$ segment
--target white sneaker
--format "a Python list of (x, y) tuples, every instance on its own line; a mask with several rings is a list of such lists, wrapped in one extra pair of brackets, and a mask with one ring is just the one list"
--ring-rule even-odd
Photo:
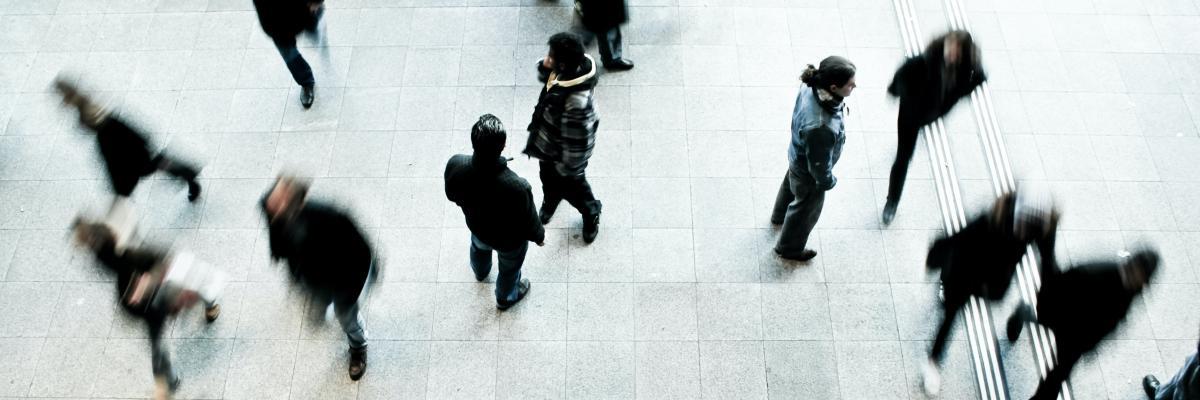
[(923, 388), (927, 396), (936, 396), (940, 391), (940, 372), (936, 363), (928, 359), (922, 368), (922, 378)]

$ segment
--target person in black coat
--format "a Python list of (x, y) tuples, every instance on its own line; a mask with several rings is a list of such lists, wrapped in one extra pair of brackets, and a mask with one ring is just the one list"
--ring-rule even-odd
[(59, 77), (54, 83), (55, 89), (62, 95), (64, 103), (78, 109), (80, 123), (96, 134), (98, 147), (105, 164), (112, 188), (119, 198), (129, 198), (141, 179), (157, 171), (163, 171), (186, 182), (189, 188), (188, 201), (195, 201), (201, 193), (201, 187), (196, 180), (199, 173), (199, 169), (182, 161), (169, 157), (161, 152), (153, 153), (144, 134), (140, 132), (125, 121), (81, 92), (75, 85)]
[(973, 219), (958, 232), (935, 241), (929, 251), (926, 263), (929, 270), (941, 270), (943, 316), (923, 372), (924, 389), (931, 395), (940, 391), (940, 377), (937, 369), (942, 358), (947, 340), (955, 319), (972, 296), (995, 301), (1003, 298), (1012, 282), (1017, 267), (1029, 244), (1036, 245), (1041, 261), (1040, 268), (1044, 271), (1053, 268), (1058, 212), (1051, 204), (1014, 193), (1008, 193), (997, 199), (990, 211)]
[(628, 70), (634, 68), (634, 63), (623, 57), (622, 35), (620, 29), (620, 25), (628, 21), (628, 10), (625, 0), (576, 0), (576, 11), (580, 16), (584, 26), (596, 36), (603, 65), (607, 70), (615, 71)]
[(1134, 300), (1143, 290), (1158, 267), (1159, 257), (1154, 250), (1140, 250), (1119, 262), (1097, 262), (1078, 265), (1064, 271), (1044, 271), (1038, 297), (1036, 319), (1029, 305), (1023, 305), (1008, 319), (1007, 334), (1010, 341), (1015, 341), (1026, 323), (1035, 321), (1053, 331), (1055, 335), (1057, 365), (1046, 376), (1031, 399), (1036, 400), (1055, 400), (1074, 366), (1084, 354), (1095, 348), (1101, 340), (1115, 330), (1127, 314)]
[(445, 171), (445, 190), (447, 198), (462, 208), (471, 236), (470, 259), (472, 268), (478, 281), (486, 280), (492, 265), (492, 250), (498, 252), (499, 266), (495, 292), (498, 308), (504, 311), (524, 298), (530, 289), (530, 281), (521, 277), (521, 269), (530, 241), (540, 246), (544, 245), (545, 231), (540, 221), (529, 183), (507, 167), (507, 159), (501, 156), (506, 140), (506, 133), (500, 120), (491, 114), (482, 115), (472, 129), (471, 136), (474, 154), (470, 156), (461, 154), (453, 156), (448, 162)]
[[(166, 289), (165, 281), (171, 258), (168, 252), (158, 249), (142, 247), (117, 250), (117, 236), (111, 228), (103, 223), (77, 218), (72, 227), (75, 243), (91, 252), (99, 263), (117, 275), (115, 284), (117, 295), (123, 309), (131, 315), (146, 322), (151, 346), (152, 365), (156, 386), (155, 399), (164, 399), (178, 388), (180, 382), (171, 365), (169, 354), (162, 341), (162, 335), (168, 319), (199, 300), (204, 302), (206, 320), (211, 323), (218, 318), (220, 311), (215, 291), (210, 290), (177, 292)], [(166, 293), (179, 294), (171, 297)]]
[(887, 90), (890, 95), (899, 98), (900, 102), (897, 124), (898, 143), (896, 157), (891, 169), (887, 199), (882, 216), (883, 224), (890, 224), (895, 214), (905, 181), (908, 168), (915, 149), (919, 129), (946, 115), (961, 98), (969, 95), (974, 89), (985, 81), (986, 77), (980, 62), (979, 50), (969, 32), (957, 30), (935, 38), (922, 54), (910, 58), (899, 68)]
[(376, 262), (372, 248), (362, 231), (346, 212), (329, 205), (307, 200), (308, 184), (294, 177), (280, 176), (260, 204), (269, 228), (270, 253), (273, 260), (286, 260), (291, 277), (309, 292), (314, 309), (322, 316), (331, 303), (350, 344), (350, 359), (348, 371), (351, 379), (358, 380), (365, 373), (367, 342), (365, 326), (360, 313), (360, 301), (368, 283), (376, 277)]
[(301, 86), (301, 103), (306, 108), (311, 107), (315, 96), (314, 90), (315, 80), (310, 66), (303, 58), (296, 45), (296, 36), (306, 32), (316, 37), (319, 22), (324, 10), (324, 0), (254, 0), (253, 2), (261, 25), (264, 31), (272, 40), (284, 60), (296, 83)]

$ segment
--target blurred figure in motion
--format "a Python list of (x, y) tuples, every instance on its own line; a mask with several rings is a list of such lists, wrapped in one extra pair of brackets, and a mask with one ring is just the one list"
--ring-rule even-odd
[(580, 16), (584, 26), (595, 36), (598, 42), (598, 46), (604, 68), (610, 71), (622, 71), (631, 69), (635, 66), (633, 62), (623, 57), (622, 35), (620, 29), (620, 25), (628, 21), (628, 8), (625, 0), (575, 0), (575, 10)]
[(1036, 318), (1030, 305), (1022, 304), (1007, 322), (1007, 335), (1010, 342), (1015, 341), (1026, 323), (1035, 321), (1053, 331), (1055, 336), (1057, 365), (1049, 372), (1034, 394), (1032, 400), (1056, 400), (1063, 384), (1069, 376), (1072, 369), (1082, 356), (1096, 347), (1102, 339), (1115, 330), (1126, 315), (1132, 303), (1148, 284), (1158, 267), (1160, 257), (1155, 250), (1140, 250), (1118, 262), (1097, 262), (1078, 265), (1060, 272), (1052, 270), (1043, 271), (1043, 284), (1038, 293)]
[(324, 0), (253, 0), (259, 21), (265, 33), (271, 38), (295, 81), (301, 88), (300, 99), (303, 106), (308, 109), (313, 104), (315, 96), (315, 79), (311, 68), (299, 51), (296, 44), (296, 36), (304, 32), (319, 38), (318, 26), (324, 11)]
[(927, 361), (923, 369), (923, 385), (926, 392), (932, 396), (940, 391), (940, 374), (938, 370), (953, 323), (971, 296), (993, 301), (1003, 299), (1013, 279), (1017, 266), (1030, 244), (1035, 245), (1041, 260), (1040, 267), (1043, 276), (1054, 272), (1054, 250), (1059, 213), (1049, 199), (1033, 198), (1014, 191), (998, 198), (991, 209), (976, 217), (958, 232), (935, 241), (927, 254), (927, 269), (941, 271), (943, 316)]
[(789, 169), (779, 189), (770, 221), (774, 225), (783, 225), (774, 251), (779, 257), (800, 261), (808, 261), (816, 256), (816, 251), (807, 248), (807, 241), (822, 212), (825, 193), (836, 185), (837, 180), (832, 171), (841, 154), (845, 140), (844, 119), (844, 100), (856, 87), (856, 66), (847, 59), (837, 56), (830, 56), (821, 61), (819, 68), (809, 64), (800, 78), (803, 83), (795, 102), (791, 126), (791, 145), (788, 150)]
[(508, 160), (501, 155), (506, 143), (506, 132), (500, 120), (490, 113), (480, 117), (472, 129), (471, 136), (473, 155), (455, 155), (448, 161), (445, 172), (445, 190), (447, 198), (461, 207), (471, 232), (470, 261), (477, 281), (485, 281), (491, 269), (493, 249), (498, 255), (499, 266), (495, 290), (497, 307), (503, 311), (522, 300), (530, 290), (530, 281), (521, 277), (521, 269), (530, 242), (543, 246), (545, 232), (535, 207), (530, 185), (507, 167)]
[(196, 180), (199, 173), (198, 168), (160, 152), (154, 153), (150, 148), (146, 136), (108, 109), (92, 99), (62, 77), (58, 77), (52, 85), (63, 98), (63, 103), (77, 109), (80, 123), (95, 134), (99, 150), (104, 161), (110, 183), (116, 195), (109, 213), (109, 221), (117, 236), (117, 251), (123, 250), (132, 234), (132, 225), (136, 220), (129, 205), (129, 198), (141, 179), (157, 171), (163, 171), (184, 181), (188, 186), (188, 200), (194, 202), (201, 193), (201, 186)]
[(980, 60), (979, 49), (975, 44), (970, 33), (962, 30), (954, 30), (936, 38), (928, 45), (923, 53), (906, 60), (896, 73), (887, 90), (890, 95), (899, 98), (900, 102), (897, 125), (898, 142), (895, 160), (891, 169), (887, 198), (882, 217), (883, 224), (888, 225), (893, 220), (904, 185), (908, 168), (915, 149), (919, 129), (946, 115), (961, 98), (967, 96), (986, 79)]
[(226, 280), (222, 272), (196, 260), (193, 254), (185, 252), (172, 253), (166, 250), (144, 246), (128, 248), (121, 252), (116, 250), (116, 236), (112, 229), (105, 223), (77, 217), (72, 228), (76, 245), (92, 253), (100, 264), (117, 274), (116, 285), (118, 298), (123, 308), (132, 315), (146, 322), (151, 345), (152, 365), (156, 386), (155, 399), (165, 399), (179, 387), (180, 380), (172, 369), (169, 354), (162, 341), (162, 334), (168, 318), (202, 301), (205, 306), (205, 317), (208, 322), (214, 322), (220, 314), (218, 299)]
[(542, 181), (544, 198), (540, 210), (541, 224), (548, 224), (560, 203), (565, 200), (577, 209), (583, 217), (582, 239), (591, 244), (597, 236), (602, 204), (595, 196), (585, 174), (595, 143), (599, 121), (593, 105), (594, 88), (598, 80), (593, 59), (585, 53), (583, 44), (576, 35), (564, 32), (553, 35), (548, 42), (549, 52), (537, 65), (539, 81), (544, 84), (527, 130), (530, 134), (523, 153), (540, 160), (540, 177)]
[(1149, 400), (1191, 400), (1200, 399), (1200, 344), (1197, 345), (1197, 352), (1187, 358), (1183, 366), (1175, 376), (1167, 384), (1161, 384), (1154, 375), (1146, 375), (1143, 379), (1143, 387)]
[(365, 326), (360, 310), (368, 284), (375, 276), (376, 263), (373, 251), (363, 232), (347, 213), (330, 205), (307, 200), (308, 182), (289, 176), (281, 176), (259, 203), (269, 226), (269, 241), (272, 261), (285, 260), (289, 268), (290, 276), (309, 293), (312, 316), (323, 319), (326, 311), (332, 303), (337, 318), (349, 341), (349, 377), (357, 381), (365, 372), (367, 365), (367, 340)]

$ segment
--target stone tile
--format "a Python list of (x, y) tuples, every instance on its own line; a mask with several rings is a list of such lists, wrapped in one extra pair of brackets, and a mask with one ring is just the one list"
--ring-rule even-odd
[(466, 8), (464, 17), (465, 21), (462, 36), (462, 45), (477, 45), (508, 44), (517, 43), (518, 25), (521, 8), (513, 7), (492, 7), (490, 3), (488, 7), (478, 7)]
[(696, 261), (695, 269), (698, 282), (758, 282), (760, 275), (759, 266), (752, 260), (758, 260), (763, 250), (758, 249), (756, 244), (758, 239), (754, 230), (740, 229), (699, 229), (693, 231)]
[(1178, 93), (1178, 79), (1171, 70), (1163, 55), (1151, 53), (1149, 54), (1119, 53), (1114, 55), (1115, 60), (1126, 88), (1132, 93)]
[(315, 92), (315, 100), (311, 109), (304, 109), (299, 100), (301, 88), (297, 86), (290, 89), (280, 129), (282, 131), (324, 131), (333, 130), (339, 123), (344, 88), (332, 88), (316, 87)]
[(556, 6), (554, 7), (522, 7), (520, 10), (517, 42), (524, 44), (533, 44), (544, 45), (550, 36), (556, 33), (569, 30), (571, 26), (573, 11), (571, 7)]
[(591, 177), (603, 177), (628, 178), (632, 176), (632, 139), (629, 131), (611, 130), (605, 130), (601, 132), (602, 140), (598, 141), (587, 168), (587, 175)]
[(698, 86), (717, 85), (721, 86), (736, 85), (740, 83), (740, 74), (738, 52), (738, 48), (734, 46), (689, 46), (683, 56), (683, 64), (684, 84), (691, 86)]
[[(1121, 72), (1112, 54), (1102, 52), (1102, 47), (1088, 52), (1080, 52), (1066, 51), (1059, 53), (1068, 74), (1073, 77), (1070, 83), (1072, 90), (1091, 92), (1125, 92), (1125, 87)], [(1108, 115), (1109, 118), (1127, 118), (1127, 116), (1118, 116)], [(1090, 37), (1103, 39), (1102, 35), (1086, 35)], [(1085, 16), (1080, 18), (1095, 19), (1090, 16)], [(1095, 30), (1077, 32), (1097, 32)]]
[(1130, 136), (1116, 136), (1114, 137), (1092, 137), (1092, 148), (1096, 153), (1097, 160), (1103, 160), (1107, 167), (1101, 169), (1107, 181), (1154, 181), (1160, 179), (1146, 143), (1143, 138)]
[[(853, 393), (871, 398), (904, 398), (906, 383), (904, 375), (903, 360), (899, 343), (892, 341), (865, 342), (845, 341), (836, 342), (838, 374), (842, 393)], [(863, 386), (859, 378), (867, 378), (872, 384)]]
[(51, 326), (53, 320), (55, 305), (53, 301), (46, 301), (42, 299), (51, 298), (56, 299), (60, 297), (63, 284), (59, 282), (6, 282), (0, 285), (0, 304), (6, 307), (11, 312), (6, 312), (0, 319), (3, 323), (0, 332), (0, 337), (10, 338), (31, 337), (45, 337)]
[(742, 91), (742, 104), (744, 116), (745, 129), (759, 129), (782, 133), (786, 131), (780, 128), (790, 126), (791, 109), (794, 107), (795, 89), (791, 87), (744, 87)]
[(355, 88), (346, 90), (338, 126), (338, 130), (355, 131), (368, 131), (391, 130), (395, 127), (400, 101), (400, 88)]
[(696, 282), (693, 232), (685, 229), (633, 229), (633, 255), (634, 277), (636, 282)]
[(692, 226), (692, 215), (688, 206), (692, 204), (690, 179), (682, 178), (633, 178), (634, 191), (633, 196), (638, 207), (632, 211), (633, 215), (633, 226), (639, 228), (686, 228)]
[(14, 338), (0, 340), (0, 348), (6, 355), (0, 362), (0, 382), (4, 383), (0, 387), (0, 395), (9, 396), (26, 396), (34, 379), (39, 355), (45, 339), (41, 338)]
[(736, 132), (705, 132), (703, 133), (693, 133), (688, 136), (688, 141), (690, 176), (695, 177), (749, 177), (749, 158), (746, 143), (746, 135)]
[(766, 361), (762, 342), (719, 342), (701, 341), (700, 346), (701, 382), (703, 398), (712, 398), (763, 399), (767, 398)]
[[(893, 303), (896, 308), (896, 315), (899, 337), (902, 340), (930, 341), (934, 339), (944, 314), (941, 310), (941, 304), (937, 297), (940, 284), (926, 283), (915, 283), (911, 284), (892, 284)], [(952, 339), (964, 341), (966, 337), (963, 329), (964, 323), (957, 323), (952, 333)], [(999, 316), (993, 316), (1000, 320), (1005, 320)]]
[(85, 397), (90, 396), (104, 362), (105, 338), (66, 338), (58, 339), (52, 338), (45, 340), (37, 357), (37, 364), (33, 378), (32, 384), (28, 386), (28, 395), (38, 397)]
[(885, 9), (861, 10), (855, 10), (841, 13), (843, 30), (857, 32), (858, 34), (846, 36), (846, 43), (847, 47), (864, 47), (895, 48), (900, 45), (899, 38), (894, 34), (898, 30), (893, 11)]
[(758, 340), (762, 338), (762, 300), (759, 285), (753, 284), (700, 284), (697, 288), (699, 301), (698, 308), (700, 339), (705, 340)]
[(1131, 94), (1130, 97), (1141, 125), (1141, 130), (1145, 136), (1156, 136), (1195, 137), (1196, 129), (1186, 104), (1181, 96), (1172, 94), (1167, 95), (1149, 94)]
[(631, 229), (619, 228), (602, 228), (599, 236), (593, 244), (584, 244), (582, 239), (572, 239), (568, 251), (569, 272), (568, 279), (572, 282), (631, 282), (634, 272), (634, 266), (632, 258), (633, 247)]
[(754, 226), (753, 219), (753, 214), (749, 208), (752, 203), (749, 179), (727, 178), (692, 178), (692, 219), (694, 227), (713, 228), (749, 228)]
[(744, 123), (741, 101), (741, 91), (735, 88), (719, 87), (686, 87), (684, 95), (686, 118), (686, 128), (692, 130), (734, 130), (743, 129)]
[[(369, 324), (370, 338), (382, 340), (427, 340), (431, 338), (441, 294), (437, 285), (432, 283), (387, 282), (376, 288), (370, 300), (370, 305), (366, 311), (366, 318)], [(397, 349), (397, 351), (410, 351), (413, 349)]]
[(391, 149), (393, 142), (393, 134), (389, 133), (354, 132), (345, 132), (336, 135), (328, 176), (333, 177), (388, 177), (391, 152), (385, 151), (379, 149)]
[(458, 72), (459, 84), (475, 86), (514, 86), (517, 68), (525, 64), (518, 65), (515, 60), (516, 46), (464, 46), (462, 50), (460, 68)]
[(637, 334), (638, 340), (697, 340), (697, 288), (695, 284), (648, 284), (635, 285), (635, 310)]
[(689, 168), (686, 161), (688, 157), (687, 134), (683, 131), (635, 131), (631, 131), (632, 149), (632, 172), (634, 177), (686, 177), (689, 173)]
[(630, 340), (634, 339), (636, 326), (634, 318), (628, 318), (635, 313), (633, 284), (595, 283), (571, 283), (568, 287), (568, 340), (574, 341), (589, 340)]
[(456, 97), (454, 92), (433, 87), (406, 87), (401, 91), (400, 107), (397, 117), (396, 130), (443, 130), (452, 128), (453, 115), (455, 110), (454, 103)]
[(1046, 168), (1047, 179), (1078, 181), (1095, 181), (1103, 179), (1099, 162), (1096, 157), (1096, 153), (1092, 151), (1090, 140), (1081, 136), (1041, 135), (1036, 138), (1039, 150), (1042, 155), (1042, 161)]
[(404, 68), (403, 79), (404, 86), (451, 86), (457, 84), (459, 79), (458, 69), (453, 66), (460, 64), (461, 50), (457, 48), (433, 47), (411, 47), (406, 57), (407, 61)]
[(1162, 363), (1157, 351), (1157, 346), (1154, 341), (1132, 340), (1108, 340), (1103, 342), (1096, 353), (1104, 378), (1103, 384), (1110, 398), (1129, 398), (1145, 395), (1139, 384), (1128, 383), (1139, 383), (1142, 377), (1147, 374), (1163, 374)]
[(1107, 37), (1108, 50), (1119, 52), (1160, 52), (1163, 48), (1155, 35), (1156, 26), (1152, 24), (1150, 17), (1137, 15), (1099, 15), (1098, 19)]
[[(819, 228), (846, 229), (875, 229), (879, 227), (880, 210), (875, 207), (876, 197), (883, 198), (885, 193), (875, 194), (873, 181), (866, 179), (839, 178), (835, 187), (826, 193), (822, 214), (817, 226)], [(913, 166), (910, 170), (919, 168), (919, 166)]]
[(363, 7), (359, 12), (358, 25), (355, 34), (357, 46), (402, 46), (408, 44), (413, 22), (413, 10), (409, 8), (395, 7), (371, 8)]
[(839, 365), (839, 356), (833, 341), (765, 341), (764, 348), (766, 365), (768, 394), (769, 398), (785, 398), (840, 399), (840, 390), (838, 385)]
[(306, 296), (286, 286), (274, 283), (246, 283), (241, 309), (246, 313), (242, 315), (237, 334), (238, 338), (255, 339), (297, 339), (299, 334), (304, 307), (308, 300)]
[(429, 378), (430, 352), (430, 343), (414, 341), (378, 341), (370, 345), (370, 371), (358, 385), (358, 395), (360, 399), (416, 398), (426, 396)]
[(1057, 134), (1081, 134), (1086, 129), (1082, 121), (1081, 111), (1071, 94), (1054, 92), (1027, 93), (1020, 97), (1025, 106), (1025, 112), (1028, 118), (1030, 128), (1033, 133), (1050, 135)]
[[(671, 86), (639, 86), (630, 87), (631, 111), (631, 127), (641, 130), (680, 130), (685, 128), (686, 114), (685, 101), (679, 101), (685, 96), (683, 88)], [(635, 152), (637, 143), (635, 138)]]
[[(307, 340), (300, 342), (296, 353), (297, 362), (303, 362), (303, 367), (295, 368), (292, 377), (289, 398), (306, 399), (353, 399), (357, 398), (359, 386), (350, 380), (346, 372), (346, 359), (343, 355), (346, 351), (345, 341), (331, 341)], [(330, 354), (337, 354), (337, 357), (331, 357)]]
[(1108, 182), (1109, 194), (1118, 223), (1121, 228), (1127, 230), (1174, 230), (1176, 226), (1175, 220), (1172, 214), (1161, 183), (1151, 182)]
[(1200, 171), (1200, 165), (1191, 162), (1187, 155), (1192, 154), (1200, 147), (1200, 141), (1193, 137), (1175, 138), (1165, 138), (1147, 138), (1147, 142), (1154, 160), (1160, 177), (1165, 181), (1195, 181)]
[[(970, 398), (978, 396), (978, 391), (976, 377), (973, 370), (969, 347), (967, 340), (951, 340), (947, 345), (947, 349), (942, 364), (941, 372), (942, 384), (940, 398)], [(920, 375), (920, 366), (926, 362), (929, 342), (923, 341), (900, 341), (903, 352), (904, 364), (901, 368), (907, 377), (907, 390), (910, 398), (917, 399), (927, 398), (924, 392), (922, 379)], [(1006, 379), (1007, 384), (1018, 377)], [(1031, 354), (1027, 345), (1023, 350)], [(1033, 365), (1030, 359), (1029, 367)], [(1079, 381), (1072, 379), (1073, 383)], [(1005, 358), (1005, 364), (1009, 363)]]
[(566, 390), (568, 398), (600, 398), (604, 397), (625, 398), (632, 398), (636, 396), (636, 351), (634, 342), (568, 341), (567, 346), (567, 369)]
[[(565, 385), (567, 350), (565, 342), (558, 341), (554, 342), (500, 342), (499, 347), (499, 358), (497, 362), (497, 387), (503, 387), (502, 393), (497, 393), (497, 398), (515, 399), (536, 398), (563, 398)], [(504, 368), (503, 374), (498, 370)]]
[(822, 246), (818, 255), (823, 257), (822, 263), (825, 268), (825, 276), (829, 282), (851, 282), (855, 283), (876, 282), (885, 282), (889, 281), (887, 266), (884, 256), (882, 236), (877, 231), (863, 230), (845, 230), (835, 229), (822, 231)]
[(696, 342), (637, 342), (637, 369), (636, 384), (638, 388), (637, 398), (656, 399), (688, 399), (700, 397), (699, 349)]
[(1070, 217), (1063, 219), (1060, 229), (1069, 230), (1077, 229), (1084, 230), (1114, 230), (1118, 227), (1111, 203), (1108, 199), (1107, 187), (1099, 182), (1056, 182), (1052, 185), (1057, 200), (1062, 204), (1071, 206)]
[(933, 282), (940, 279), (940, 274), (927, 271), (925, 264), (928, 248), (941, 232), (934, 230), (898, 230), (890, 229), (882, 232), (883, 237), (884, 257), (888, 265), (888, 275), (892, 283), (900, 283)]
[(445, 399), (494, 397), (496, 392), (497, 360), (498, 342), (431, 342), (431, 350), (427, 398)]
[(499, 314), (499, 337), (504, 340), (562, 340), (566, 338), (567, 330), (568, 293), (566, 283), (537, 282), (532, 285), (536, 287), (536, 294), (531, 290), (531, 294), (522, 301), (519, 307), (514, 307)]
[(1196, 329), (1200, 321), (1195, 315), (1179, 314), (1177, 310), (1195, 307), (1200, 300), (1189, 285), (1167, 284), (1159, 284), (1151, 287), (1148, 293), (1144, 294), (1156, 339), (1196, 339), (1198, 333)]
[(117, 302), (112, 283), (106, 282), (94, 282), (90, 283), (64, 283), (54, 309), (54, 318), (47, 333), (47, 337), (106, 337), (110, 329)]
[[(231, 364), (224, 394), (224, 398), (239, 399), (259, 398), (264, 399), (283, 399), (288, 397), (295, 364), (298, 360), (299, 341), (289, 340), (237, 340), (231, 353), (231, 358), (239, 361)], [(304, 360), (306, 364), (312, 360)]]
[(830, 284), (828, 290), (834, 337), (840, 340), (895, 340), (897, 333), (897, 325), (888, 285), (878, 284)]
[(412, 8), (412, 23), (409, 40), (410, 44), (417, 46), (449, 46), (462, 44), (462, 38), (466, 13), (466, 9), (459, 7), (433, 7), (429, 8)]

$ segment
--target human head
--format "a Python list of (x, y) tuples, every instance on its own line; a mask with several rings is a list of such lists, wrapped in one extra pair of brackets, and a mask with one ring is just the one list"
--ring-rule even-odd
[(1025, 191), (1013, 191), (1001, 195), (994, 203), (992, 212), (993, 222), (996, 226), (1011, 230), (1012, 234), (1019, 240), (1029, 242), (1045, 236), (1055, 230), (1059, 216), (1059, 212), (1050, 197), (1044, 193)]
[(1126, 289), (1136, 292), (1140, 291), (1147, 285), (1159, 266), (1160, 258), (1157, 252), (1152, 249), (1141, 249), (1126, 257), (1121, 265), (1122, 275)]
[(551, 60), (554, 69), (560, 72), (569, 71), (573, 71), (583, 64), (585, 51), (584, 47), (580, 39), (577, 35), (567, 32), (561, 32), (551, 36), (547, 43), (549, 46), (549, 51), (547, 58)]
[(501, 121), (495, 116), (491, 114), (483, 114), (477, 121), (472, 128), (471, 135), (472, 146), (476, 157), (487, 157), (491, 158), (498, 157), (501, 153), (505, 146), (506, 140), (506, 131)]
[(843, 98), (848, 97), (856, 86), (855, 78), (856, 68), (854, 64), (847, 59), (839, 56), (829, 56), (820, 62), (819, 68), (809, 64), (801, 75), (801, 81), (814, 89), (823, 89)]
[(71, 226), (74, 242), (78, 246), (94, 252), (100, 252), (107, 248), (115, 248), (116, 240), (116, 235), (108, 226), (100, 222), (90, 220), (83, 217), (76, 217)]
[(297, 177), (286, 175), (280, 175), (277, 179), (271, 191), (268, 195), (265, 202), (265, 209), (272, 220), (293, 215), (305, 201), (309, 187), (309, 183), (307, 181)]
[(976, 62), (977, 54), (976, 48), (973, 42), (973, 38), (969, 32), (962, 30), (955, 30), (949, 32), (941, 38), (942, 55), (944, 62), (948, 65), (956, 65), (961, 62)]

